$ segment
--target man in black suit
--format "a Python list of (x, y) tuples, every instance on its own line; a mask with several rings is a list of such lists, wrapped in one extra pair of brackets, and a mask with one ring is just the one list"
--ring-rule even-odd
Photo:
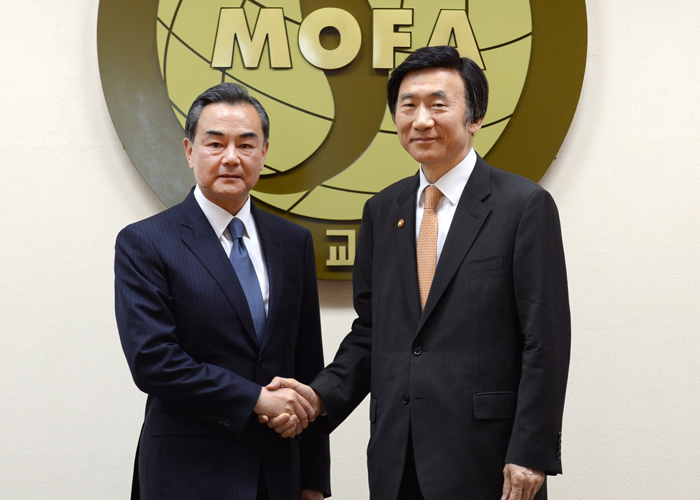
[[(551, 196), (537, 184), (486, 164), (472, 149), (472, 135), (480, 129), (487, 108), (488, 86), (482, 69), (450, 47), (431, 47), (418, 50), (393, 71), (388, 83), (388, 102), (402, 145), (421, 166), (419, 174), (388, 187), (366, 203), (360, 231), (353, 278), (356, 319), (332, 363), (308, 387), (292, 380), (276, 379), (268, 388), (292, 387), (305, 396), (319, 412), (325, 410), (331, 431), (370, 393), (371, 436), (367, 453), (371, 498), (378, 500), (409, 499), (529, 500), (546, 498), (545, 474), (561, 474), (560, 440), (570, 346), (570, 319), (565, 266), (558, 213)], [(267, 423), (284, 435), (294, 432), (288, 417), (283, 415)]]
[(122, 230), (117, 238), (115, 265), (116, 318), (125, 355), (137, 386), (148, 394), (144, 423), (139, 441), (132, 498), (150, 499), (317, 500), (330, 495), (328, 438), (311, 425), (301, 439), (284, 439), (256, 421), (256, 415), (289, 415), (296, 436), (314, 415), (312, 407), (294, 391), (271, 391), (262, 387), (278, 374), (310, 382), (323, 367), (323, 360), (315, 266), (311, 236), (307, 230), (256, 208), (248, 195), (260, 176), (268, 147), (269, 119), (263, 107), (239, 85), (225, 83), (207, 90), (194, 101), (186, 120), (185, 152), (197, 184), (181, 204)]

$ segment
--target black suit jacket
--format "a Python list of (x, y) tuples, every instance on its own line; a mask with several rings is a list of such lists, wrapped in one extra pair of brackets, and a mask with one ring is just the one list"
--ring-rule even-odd
[(312, 242), (309, 231), (252, 206), (269, 276), (270, 298), (265, 340), (259, 345), (244, 292), (218, 238), (191, 192), (184, 202), (153, 217), (127, 227), (117, 236), (115, 266), (116, 317), (123, 348), (136, 385), (148, 395), (137, 461), (138, 480), (134, 481), (142, 499), (254, 499), (261, 467), (264, 471), (271, 500), (298, 500), (300, 489), (315, 489), (329, 493), (329, 458), (328, 439), (311, 426), (300, 438), (282, 439), (272, 430), (257, 422), (253, 410), (262, 386), (278, 375), (311, 381), (323, 366), (318, 298)]
[[(324, 398), (331, 429), (341, 423), (370, 390), (371, 437), (367, 451), (371, 497), (378, 500), (395, 499), (399, 488), (410, 425), (419, 482), (426, 499), (500, 499), (504, 463), (510, 462), (555, 474), (561, 472), (560, 435), (570, 348), (570, 322), (565, 265), (557, 210), (551, 196), (536, 184), (488, 165), (479, 157), (458, 205), (438, 263), (425, 310), (421, 313), (416, 266), (415, 205), (419, 180), (417, 175), (388, 187), (365, 204), (354, 269), (354, 305), (358, 316), (333, 361), (311, 384)], [(546, 498), (546, 484), (537, 498)]]

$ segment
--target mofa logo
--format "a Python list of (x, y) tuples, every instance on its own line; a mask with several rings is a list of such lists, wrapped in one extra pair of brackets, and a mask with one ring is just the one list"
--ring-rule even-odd
[(267, 110), (271, 120), (271, 138), (266, 167), (252, 195), (263, 208), (308, 227), (314, 238), (319, 278), (349, 279), (355, 252), (355, 240), (363, 205), (372, 195), (397, 180), (416, 173), (418, 166), (400, 146), (386, 103), (386, 82), (389, 72), (418, 47), (449, 44), (477, 62), (485, 71), (491, 90), (488, 114), (474, 140), (475, 151), (497, 166), (538, 181), (554, 159), (574, 115), (583, 77), (586, 51), (586, 18), (584, 1), (558, 2), (547, 0), (468, 0), (458, 1), (360, 0), (330, 1), (306, 0), (230, 1), (172, 0), (150, 1), (101, 0), (98, 26), (100, 66), (105, 94), (115, 126), (133, 162), (159, 198), (169, 207), (183, 199), (193, 182), (182, 151), (184, 120), (190, 104), (201, 91), (225, 80), (245, 85)]

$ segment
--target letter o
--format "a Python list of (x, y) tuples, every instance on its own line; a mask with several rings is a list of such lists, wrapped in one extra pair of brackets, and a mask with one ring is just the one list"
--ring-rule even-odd
[[(318, 68), (330, 70), (340, 68), (352, 62), (359, 52), (361, 47), (361, 29), (355, 18), (349, 13), (341, 9), (335, 8), (323, 8), (313, 12), (306, 17), (300, 26), (298, 40), (300, 51), (307, 61)], [(340, 43), (338, 47), (332, 50), (325, 49), (320, 42), (320, 36), (322, 29), (333, 26), (340, 34)]]

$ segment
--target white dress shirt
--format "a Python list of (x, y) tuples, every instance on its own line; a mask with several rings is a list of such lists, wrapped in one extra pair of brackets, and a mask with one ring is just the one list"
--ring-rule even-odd
[[(476, 154), (473, 147), (466, 157), (457, 165), (445, 174), (434, 184), (443, 195), (435, 206), (438, 219), (437, 256), (438, 261), (453, 219), (459, 200), (473, 170), (476, 162)], [(422, 165), (419, 173), (420, 181), (416, 202), (416, 242), (417, 242), (424, 211), (425, 195), (425, 188), (431, 184), (426, 177)]]
[[(255, 270), (261, 290), (266, 314), (268, 313), (269, 299), (269, 282), (261, 244), (254, 219), (251, 213), (251, 200), (250, 195), (244, 205), (235, 216), (243, 222), (245, 228), (243, 238), (244, 243)], [(233, 241), (228, 227), (234, 216), (224, 209), (207, 199), (197, 184), (194, 191), (195, 198), (215, 232), (227, 256), (229, 256), (233, 245)]]

